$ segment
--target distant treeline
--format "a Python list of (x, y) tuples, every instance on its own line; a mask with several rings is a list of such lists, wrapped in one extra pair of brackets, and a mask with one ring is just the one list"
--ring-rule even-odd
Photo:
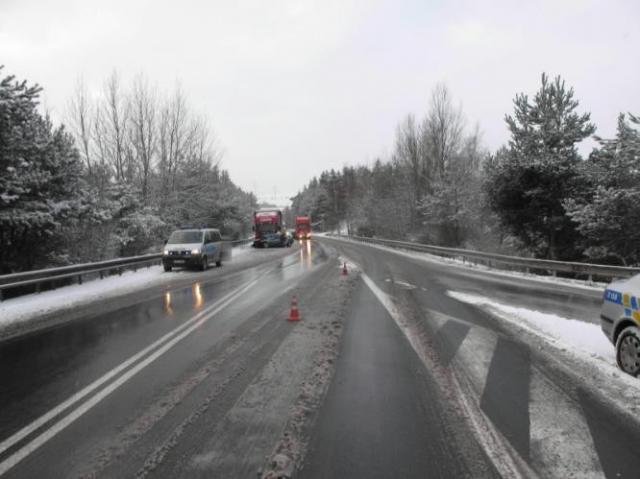
[(205, 118), (193, 114), (179, 87), (169, 97), (160, 94), (140, 75), (125, 89), (115, 73), (109, 77), (98, 95), (90, 96), (81, 82), (68, 106), (68, 127), (53, 124), (49, 117), (40, 113), (38, 106), (40, 87), (4, 74), (0, 66), (0, 273), (143, 253), (160, 244), (174, 226), (187, 224), (220, 226), (225, 234), (234, 236), (245, 235), (250, 231), (250, 215), (256, 204), (256, 198), (237, 187), (219, 166), (221, 155)]
[(511, 136), (508, 144), (493, 153), (483, 147), (478, 127), (468, 129), (461, 109), (455, 106), (446, 87), (440, 84), (434, 89), (427, 111), (421, 120), (409, 115), (397, 126), (395, 148), (391, 157), (377, 159), (372, 166), (346, 167), (339, 171), (326, 171), (306, 185), (293, 199), (293, 214), (310, 213), (315, 221), (321, 219), (327, 229), (346, 228), (351, 234), (413, 240), (442, 245), (514, 253), (561, 260), (582, 260), (627, 265), (640, 263), (640, 235), (633, 226), (640, 220), (640, 154), (639, 119), (631, 114), (620, 114), (615, 139), (596, 138), (597, 145), (586, 159), (578, 153), (577, 144), (594, 134), (596, 129), (588, 113), (581, 113), (573, 90), (559, 77), (552, 80), (543, 73), (540, 88), (532, 98), (524, 94), (515, 95), (513, 112), (504, 117)]

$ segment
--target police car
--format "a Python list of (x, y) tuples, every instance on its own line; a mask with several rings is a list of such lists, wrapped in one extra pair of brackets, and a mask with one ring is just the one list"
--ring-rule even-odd
[(603, 304), (601, 314), (601, 326), (604, 333), (615, 346), (616, 350), (616, 359), (619, 367), (625, 372), (634, 376), (640, 376), (640, 274), (626, 280), (615, 281), (609, 284), (604, 293)]

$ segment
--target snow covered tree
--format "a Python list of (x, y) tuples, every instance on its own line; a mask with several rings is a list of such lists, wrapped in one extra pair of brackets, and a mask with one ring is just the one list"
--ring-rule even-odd
[(41, 115), (37, 109), (40, 87), (27, 85), (27, 81), (16, 81), (14, 76), (9, 75), (0, 79), (0, 172), (0, 265), (3, 273), (28, 269), (46, 265), (55, 260), (58, 253), (58, 235), (65, 223), (78, 214), (82, 206), (84, 186), (81, 179), (82, 164), (72, 138), (62, 127), (54, 128), (49, 118)]
[(585, 255), (592, 260), (602, 262), (610, 262), (627, 265), (640, 263), (640, 232), (632, 227), (640, 221), (640, 133), (638, 129), (640, 119), (632, 115), (627, 119), (621, 114), (618, 121), (616, 138), (609, 140), (598, 138), (600, 146), (592, 152), (585, 168), (586, 174), (595, 188), (592, 195), (585, 199), (569, 199), (564, 203), (569, 215), (577, 224), (577, 229), (584, 237)]
[(503, 225), (507, 228), (538, 256), (554, 259), (575, 259), (578, 253), (575, 246), (579, 236), (574, 223), (566, 213), (564, 203), (566, 199), (579, 196), (584, 188), (580, 167), (581, 160), (576, 147), (578, 143), (595, 132), (589, 113), (581, 114), (575, 112), (579, 105), (572, 88), (567, 88), (564, 81), (558, 76), (552, 81), (543, 73), (541, 87), (531, 102), (526, 94), (518, 94), (514, 101), (514, 114), (505, 116), (511, 135), (508, 148), (501, 151), (488, 169), (485, 188), (491, 207), (499, 216)]
[(420, 206), (429, 238), (437, 243), (449, 246), (464, 246), (466, 239), (481, 227), (478, 223), (481, 218), (481, 209), (483, 205), (481, 187), (481, 163), (486, 154), (480, 144), (480, 134), (477, 128), (475, 132), (463, 141), (462, 147), (451, 153), (442, 171), (433, 183), (432, 190), (424, 199)]
[(420, 134), (414, 116), (410, 114), (397, 126), (396, 133), (395, 159), (399, 164), (399, 166), (406, 168), (406, 187), (407, 201), (410, 213), (411, 230), (417, 229), (419, 224), (417, 206), (423, 198), (425, 192), (430, 186), (423, 173), (424, 169), (423, 160), (420, 155)]

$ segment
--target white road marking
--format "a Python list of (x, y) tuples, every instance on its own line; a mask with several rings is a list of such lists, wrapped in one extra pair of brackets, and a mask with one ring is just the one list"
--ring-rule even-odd
[(121, 376), (115, 381), (67, 415), (9, 457), (0, 464), (0, 475), (5, 473), (19, 462), (68, 426), (148, 365), (167, 351), (185, 337), (227, 306), (259, 281), (259, 277), (237, 288), (229, 293), (212, 305), (150, 345), (77, 393), (4, 441), (0, 445), (0, 452), (9, 448), (59, 414), (63, 411), (89, 394), (150, 352), (159, 347), (155, 352)]
[(429, 310), (426, 318), (428, 322), (433, 323), (435, 327), (436, 332), (446, 324), (449, 320), (460, 321), (447, 315), (434, 310)]
[(543, 375), (539, 371), (533, 370), (530, 387), (529, 413), (530, 417), (530, 455), (532, 463), (542, 477), (560, 477), (603, 478), (604, 474), (588, 427), (578, 405), (574, 403)]
[[(464, 393), (462, 387), (454, 374), (453, 378), (460, 404), (465, 412), (465, 416), (470, 422), (478, 442), (483, 449), (502, 477), (518, 478), (523, 477), (521, 470), (525, 470), (528, 476), (535, 476), (526, 463), (519, 458), (509, 444), (484, 416), (479, 407), (478, 398), (468, 398)], [(412, 333), (410, 326), (398, 310), (390, 297), (377, 286), (363, 271), (362, 276), (365, 283), (395, 321), (424, 365), (428, 368), (431, 363), (417, 334)]]
[(52, 409), (48, 412), (0, 443), (0, 454), (15, 444), (72, 405), (86, 396), (137, 361), (167, 340), (189, 326), (202, 317), (236, 291), (232, 291), (217, 302), (206, 308), (189, 320), (160, 338), (153, 343), (108, 372)]
[(395, 280), (394, 283), (406, 289), (412, 290), (417, 288), (416, 286), (408, 282), (400, 280)]
[[(533, 369), (530, 387), (529, 412), (530, 424), (530, 456), (533, 467), (544, 477), (569, 477), (600, 478), (604, 476), (589, 428), (579, 407), (539, 371)], [(487, 338), (476, 341), (468, 348), (461, 348), (459, 354), (469, 372), (477, 369), (474, 375), (474, 387), (482, 393), (495, 345), (495, 338), (490, 349), (486, 345), (491, 339)], [(509, 311), (516, 308), (491, 302), (485, 298), (449, 291), (448, 295), (462, 301), (485, 307), (488, 302), (491, 311), (500, 317), (512, 322), (518, 326), (536, 333), (534, 329), (507, 315), (497, 306), (502, 306)], [(480, 329), (474, 327), (469, 333), (463, 344), (473, 336), (481, 334)], [(481, 356), (479, 361), (469, 354), (468, 349)], [(488, 330), (484, 335), (491, 334)]]
[[(535, 368), (532, 373), (529, 408), (530, 424), (530, 448), (531, 466), (516, 460), (521, 466), (532, 467), (544, 477), (571, 477), (600, 478), (604, 476), (589, 428), (578, 406), (554, 384)], [(462, 364), (467, 375), (471, 398), (462, 394), (460, 398), (469, 418), (480, 436), (481, 443), (502, 474), (510, 477), (518, 472), (518, 468), (500, 449), (511, 449), (508, 444), (502, 444), (494, 438), (503, 436), (493, 429), (489, 420), (479, 421), (482, 415), (477, 398), (472, 397), (474, 393), (479, 397), (483, 392), (498, 338), (490, 329), (472, 326), (453, 360)], [(405, 320), (399, 312), (390, 296), (380, 289), (364, 272), (363, 280), (396, 322), (420, 358), (428, 365), (428, 360), (421, 352), (422, 347)], [(450, 320), (463, 321), (435, 311), (429, 311), (428, 320), (435, 324), (437, 329)], [(531, 469), (525, 469), (526, 473), (536, 475)], [(460, 390), (465, 389), (464, 382)], [(449, 296), (455, 296), (448, 291)]]
[[(406, 289), (412, 290), (417, 288), (418, 287), (408, 282), (391, 278), (387, 278), (383, 281), (395, 284), (400, 286)], [(425, 291), (426, 291), (426, 288), (421, 288)]]
[(455, 357), (455, 361), (460, 361), (464, 366), (464, 370), (468, 375), (478, 395), (483, 393), (487, 377), (492, 359), (498, 339), (496, 334), (484, 328), (476, 327), (471, 327), (461, 345)]

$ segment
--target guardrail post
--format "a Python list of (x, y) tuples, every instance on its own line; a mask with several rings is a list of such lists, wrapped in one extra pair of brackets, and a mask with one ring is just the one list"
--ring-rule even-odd
[(78, 284), (81, 285), (82, 283), (82, 275), (80, 275), (82, 274), (78, 275)]
[(589, 272), (588, 278), (588, 282), (591, 283), (593, 282), (593, 275), (590, 273)]
[(552, 270), (552, 276), (555, 277), (557, 276), (557, 272), (556, 270)]
[(118, 269), (118, 275), (121, 276), (123, 271), (123, 269), (124, 268), (120, 267)]
[(99, 271), (100, 279), (103, 279), (104, 277), (104, 273), (101, 269), (100, 273)]
[(0, 289), (0, 302), (4, 300), (4, 290), (2, 289)]

